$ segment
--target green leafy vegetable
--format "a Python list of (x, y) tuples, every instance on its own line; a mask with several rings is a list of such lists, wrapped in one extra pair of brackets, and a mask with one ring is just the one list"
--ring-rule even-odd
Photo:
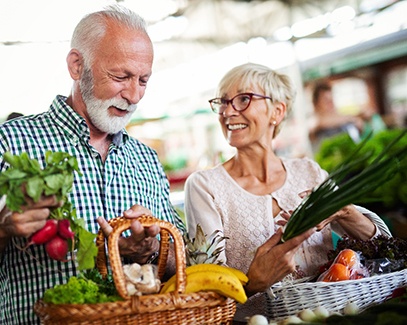
[(45, 156), (46, 166), (42, 170), (38, 160), (30, 158), (27, 152), (24, 152), (19, 155), (13, 155), (9, 152), (4, 153), (3, 158), (11, 166), (0, 174), (0, 195), (7, 194), (7, 207), (12, 211), (16, 211), (21, 212), (24, 205), (26, 205), (26, 195), (31, 198), (34, 202), (38, 202), (42, 195), (55, 195), (58, 200), (66, 200), (67, 193), (71, 191), (73, 180), (73, 174), (75, 171), (81, 176), (75, 156), (74, 158), (67, 153), (46, 151)]
[[(360, 201), (364, 206), (374, 211), (384, 213), (385, 211), (394, 210), (405, 207), (407, 203), (407, 160), (405, 159), (397, 172), (391, 179), (384, 183), (379, 185), (369, 196), (369, 201)], [(322, 168), (331, 172), (347, 157), (353, 153), (357, 145), (351, 139), (348, 134), (342, 134), (324, 140), (319, 151), (316, 153), (315, 158)], [(366, 153), (373, 152), (372, 156), (366, 161), (358, 166), (356, 170), (362, 170), (389, 146), (389, 144), (403, 132), (403, 129), (391, 129), (378, 132), (371, 137), (357, 154), (356, 158), (365, 155)], [(407, 146), (407, 136), (401, 139), (390, 148), (389, 154), (399, 149)]]
[(99, 284), (92, 280), (82, 276), (75, 277), (74, 276), (69, 278), (67, 283), (58, 285), (45, 291), (43, 299), (45, 303), (62, 304), (90, 304), (116, 301), (122, 299), (113, 291), (106, 292), (106, 287), (102, 284), (103, 280)]
[(110, 273), (103, 277), (98, 270), (99, 269), (91, 269), (83, 272), (82, 275), (87, 279), (91, 280), (96, 283), (99, 287), (99, 290), (103, 293), (109, 296), (116, 296), (119, 294), (118, 293), (115, 286), (112, 274)]
[(328, 259), (332, 260), (344, 249), (351, 249), (361, 253), (364, 259), (369, 260), (385, 258), (392, 260), (397, 260), (403, 268), (407, 268), (407, 240), (396, 237), (389, 238), (382, 235), (377, 236), (377, 237), (367, 240), (349, 238), (348, 236), (344, 236), (337, 243), (336, 248), (328, 253)]
[(401, 134), (390, 143), (387, 148), (362, 170), (356, 170), (358, 166), (366, 162), (372, 156), (373, 152), (368, 152), (359, 156), (356, 155), (365, 145), (368, 139), (367, 138), (357, 146), (355, 153), (351, 155), (331, 173), (327, 179), (313, 190), (310, 195), (303, 200), (299, 206), (295, 209), (286, 225), (283, 237), (284, 241), (294, 237), (315, 226), (348, 204), (357, 203), (362, 199), (367, 200), (366, 197), (374, 191), (377, 187), (391, 179), (399, 169), (402, 161), (407, 157), (407, 147), (402, 147), (397, 150), (390, 152), (390, 148), (402, 138), (407, 132), (405, 129)]
[(46, 165), (43, 169), (37, 159), (30, 159), (28, 154), (24, 152), (19, 155), (14, 155), (9, 152), (3, 153), (4, 160), (11, 166), (0, 174), (0, 195), (7, 195), (6, 204), (11, 211), (22, 212), (22, 207), (27, 204), (27, 199), (31, 198), (34, 202), (38, 202), (42, 196), (46, 196), (55, 195), (59, 202), (63, 202), (62, 206), (52, 209), (50, 215), (51, 219), (61, 220), (66, 219), (70, 221), (70, 226), (75, 235), (72, 247), (77, 247), (77, 261), (79, 270), (89, 269), (94, 267), (95, 259), (98, 251), (94, 242), (96, 235), (86, 230), (84, 220), (77, 218), (76, 211), (68, 199), (67, 194), (71, 191), (74, 179), (74, 173), (76, 172), (81, 175), (76, 158), (64, 152), (58, 152), (46, 151), (45, 158)]

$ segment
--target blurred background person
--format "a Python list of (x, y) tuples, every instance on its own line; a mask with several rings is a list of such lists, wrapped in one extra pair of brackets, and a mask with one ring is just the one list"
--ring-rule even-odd
[(334, 102), (331, 84), (324, 82), (315, 85), (312, 95), (312, 101), (314, 109), (314, 116), (311, 122), (311, 126), (309, 131), (309, 135), (313, 150), (314, 153), (318, 151), (320, 143), (323, 139), (342, 133), (347, 132), (355, 143), (360, 142), (361, 134), (364, 128), (364, 121), (361, 117), (353, 115), (348, 115), (340, 114), (336, 108)]
[(361, 112), (360, 117), (363, 119), (364, 123), (363, 129), (361, 133), (361, 139), (363, 139), (371, 134), (374, 134), (387, 129), (388, 128), (386, 124), (381, 116), (377, 111), (377, 110), (370, 106)]
[(15, 112), (10, 113), (7, 117), (6, 120), (6, 121), (19, 117), (23, 116), (23, 114), (21, 113)]

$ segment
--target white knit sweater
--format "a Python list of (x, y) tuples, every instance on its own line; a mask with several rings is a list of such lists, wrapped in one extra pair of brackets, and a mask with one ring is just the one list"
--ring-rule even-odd
[[(274, 217), (272, 211), (272, 197), (276, 200), (280, 208), (285, 211), (294, 210), (301, 201), (299, 193), (311, 189), (322, 182), (327, 176), (326, 171), (322, 170), (318, 164), (309, 158), (283, 159), (281, 160), (287, 172), (285, 184), (276, 191), (267, 195), (260, 196), (252, 194), (240, 187), (221, 165), (208, 170), (198, 171), (192, 174), (188, 179), (185, 186), (185, 209), (189, 234), (191, 238), (195, 237), (196, 224), (200, 224), (207, 236), (216, 230), (221, 230), (225, 236), (229, 238), (226, 242), (225, 251), (221, 258), (230, 266), (247, 272), (257, 248), (273, 235), (278, 227), (276, 223), (279, 216)], [(317, 232), (302, 245), (295, 258), (298, 268), (308, 275), (316, 274), (318, 267), (327, 261), (327, 252), (333, 248), (331, 226), (327, 226), (321, 232)], [(265, 294), (261, 293), (251, 297), (243, 306), (239, 304), (235, 319), (241, 321), (245, 321), (245, 317), (257, 314), (265, 314)], [(376, 224), (377, 234), (381, 233), (390, 235), (388, 228), (378, 216), (365, 209), (359, 209)], [(332, 230), (342, 236), (343, 232), (339, 225), (332, 224)]]

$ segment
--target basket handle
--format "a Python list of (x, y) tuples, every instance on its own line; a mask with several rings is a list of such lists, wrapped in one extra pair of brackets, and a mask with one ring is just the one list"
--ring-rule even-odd
[[(165, 271), (169, 249), (169, 235), (171, 235), (174, 241), (175, 258), (176, 266), (176, 293), (184, 293), (186, 285), (186, 262), (184, 242), (181, 234), (177, 228), (172, 224), (166, 221), (160, 220), (151, 216), (142, 216), (136, 219), (145, 227), (149, 227), (157, 224), (160, 228), (160, 245), (158, 265), (158, 274), (161, 279)], [(107, 238), (108, 247), (108, 251), (112, 273), (116, 288), (120, 296), (125, 299), (131, 299), (127, 292), (126, 285), (118, 244), (119, 239), (122, 232), (130, 228), (131, 224), (134, 219), (129, 219), (122, 217), (118, 217), (108, 221), (113, 230)], [(98, 269), (102, 276), (106, 276), (108, 272), (107, 269), (107, 259), (105, 247), (106, 238), (102, 230), (100, 229), (97, 236), (96, 243), (98, 250), (96, 264)]]

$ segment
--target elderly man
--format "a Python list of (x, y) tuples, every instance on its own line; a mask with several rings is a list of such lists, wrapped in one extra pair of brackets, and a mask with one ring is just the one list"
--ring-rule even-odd
[[(147, 214), (173, 223), (183, 232), (185, 227), (169, 201), (169, 185), (161, 165), (155, 152), (127, 134), (124, 128), (143, 95), (152, 72), (153, 52), (152, 42), (147, 34), (144, 19), (124, 7), (112, 6), (102, 11), (89, 14), (81, 20), (74, 31), (67, 59), (68, 71), (74, 83), (69, 97), (57, 96), (47, 112), (6, 122), (0, 126), (0, 170), (4, 171), (8, 166), (3, 159), (3, 155), (7, 150), (13, 154), (27, 153), (44, 165), (44, 154), (47, 150), (67, 152), (77, 158), (82, 177), (75, 175), (74, 184), (69, 196), (79, 218), (83, 219), (88, 230), (96, 233), (100, 226), (107, 236), (111, 230), (106, 220), (122, 215), (128, 218), (134, 218), (131, 228), (131, 235), (121, 240), (119, 244), (122, 255), (137, 263), (145, 263), (159, 250), (159, 243), (156, 237), (160, 230), (158, 226), (143, 228), (137, 220), (139, 216)], [(29, 236), (44, 226), (52, 207), (58, 205), (54, 196), (42, 198), (38, 203), (25, 205), (22, 213), (11, 212), (2, 204), (0, 210), (0, 323), (13, 325), (20, 324), (35, 324), (40, 322), (33, 312), (34, 302), (41, 297), (46, 289), (62, 283), (78, 272), (74, 261), (62, 262), (51, 260), (45, 253), (43, 244), (30, 247), (30, 254), (16, 248), (24, 246)], [(174, 266), (169, 263), (169, 273)]]

